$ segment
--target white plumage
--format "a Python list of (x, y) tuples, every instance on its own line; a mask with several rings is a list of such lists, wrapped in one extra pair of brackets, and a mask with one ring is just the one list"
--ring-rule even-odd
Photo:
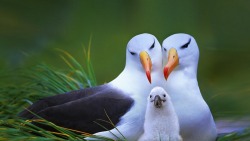
[(164, 69), (164, 73), (166, 80), (163, 88), (167, 91), (171, 98), (176, 112), (178, 116), (180, 125), (180, 132), (182, 137), (184, 141), (215, 141), (217, 136), (216, 128), (213, 117), (207, 104), (204, 100), (200, 92), (197, 80), (197, 71), (199, 56), (199, 50), (196, 42), (194, 38), (187, 34), (174, 34), (164, 40), (162, 45), (163, 55), (163, 60), (164, 64), (167, 63)]
[(171, 99), (167, 93), (163, 88), (159, 87), (154, 87), (156, 88), (153, 88), (149, 96), (148, 95), (147, 107), (145, 117), (144, 128), (144, 132), (142, 136), (140, 137), (139, 141), (182, 141), (182, 139), (180, 135), (179, 134), (179, 125), (178, 118), (175, 112)]
[[(161, 46), (158, 41), (153, 35), (149, 34), (141, 34), (136, 36), (130, 40), (127, 46), (126, 55), (126, 64), (124, 69), (120, 75), (117, 78), (110, 82), (111, 85), (120, 90), (125, 94), (131, 97), (134, 101), (133, 105), (124, 116), (122, 116), (120, 121), (117, 125), (116, 130), (115, 128), (109, 131), (100, 132), (95, 134), (96, 135), (108, 137), (117, 140), (117, 139), (113, 134), (122, 139), (124, 135), (127, 141), (135, 141), (139, 138), (142, 133), (143, 129), (143, 124), (146, 106), (147, 101), (144, 99), (150, 92), (152, 88), (158, 85), (162, 84), (162, 78), (164, 77), (162, 71), (162, 59)], [(151, 74), (152, 78), (151, 84), (147, 79), (145, 72), (141, 64), (139, 55), (141, 51), (146, 51), (150, 58), (152, 62)], [(120, 132), (119, 134), (118, 129)]]

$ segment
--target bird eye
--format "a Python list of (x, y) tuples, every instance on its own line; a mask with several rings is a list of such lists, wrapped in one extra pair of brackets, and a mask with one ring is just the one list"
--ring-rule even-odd
[(135, 55), (137, 53), (129, 51), (131, 55)]
[(148, 49), (150, 50), (154, 48), (155, 46), (155, 39), (154, 41), (150, 48)]
[(165, 93), (163, 96), (164, 97), (166, 97)]
[(150, 95), (150, 98), (152, 98), (152, 95)]
[(166, 52), (168, 50), (165, 48), (162, 49)]
[(180, 47), (182, 48), (180, 49), (183, 49), (188, 47), (191, 41), (191, 37), (188, 42)]

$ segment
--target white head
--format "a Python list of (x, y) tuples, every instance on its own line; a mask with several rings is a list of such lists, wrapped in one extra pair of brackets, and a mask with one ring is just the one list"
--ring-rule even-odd
[[(140, 34), (134, 37), (129, 41), (127, 45), (126, 56), (126, 64), (125, 69), (143, 71), (145, 71), (147, 77), (150, 83), (151, 83), (151, 72), (157, 71), (161, 69), (162, 67), (162, 59), (161, 46), (156, 37), (150, 34), (144, 33), (145, 34)], [(143, 65), (137, 65), (141, 63)]]
[(166, 79), (167, 79), (171, 72), (173, 71), (182, 69), (191, 68), (192, 73), (195, 73), (196, 76), (198, 62), (199, 58), (199, 50), (197, 44), (195, 40), (191, 35), (180, 33), (178, 33), (170, 36), (164, 40), (162, 45), (163, 59), (163, 63), (166, 64), (164, 68), (164, 75)]
[(160, 108), (158, 109), (165, 107), (165, 105), (168, 105), (170, 100), (171, 100), (170, 97), (166, 91), (161, 87), (154, 87), (151, 91), (148, 97), (148, 104), (150, 104), (150, 105), (155, 107), (156, 108)]

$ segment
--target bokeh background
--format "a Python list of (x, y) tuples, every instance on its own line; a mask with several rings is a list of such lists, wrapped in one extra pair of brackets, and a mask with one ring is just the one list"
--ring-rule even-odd
[[(65, 65), (55, 48), (59, 48), (68, 51), (81, 62), (84, 63), (83, 51), (83, 47), (88, 45), (91, 39), (91, 58), (97, 79), (98, 85), (111, 81), (121, 72), (124, 67), (125, 61), (125, 50), (127, 42), (134, 36), (141, 33), (150, 33), (156, 36), (160, 42), (172, 34), (182, 32), (190, 34), (194, 36), (200, 48), (200, 57), (198, 73), (198, 79), (201, 91), (204, 97), (211, 109), (215, 118), (233, 116), (245, 116), (250, 115), (250, 30), (250, 0), (209, 0), (205, 1), (193, 0), (186, 1), (164, 0), (110, 0), (106, 1), (92, 0), (43, 0), (39, 1), (27, 0), (20, 1), (9, 0), (0, 0), (0, 71), (28, 68), (43, 62), (56, 68), (63, 69)], [(12, 83), (8, 78), (0, 79), (2, 85), (5, 82)], [(19, 82), (22, 80), (18, 80), (14, 82)]]

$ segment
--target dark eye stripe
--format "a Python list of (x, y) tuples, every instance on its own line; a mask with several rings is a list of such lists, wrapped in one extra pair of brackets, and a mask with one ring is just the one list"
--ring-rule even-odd
[(155, 39), (154, 41), (150, 48), (149, 47), (150, 50), (154, 48), (155, 46)]
[(191, 41), (191, 37), (188, 42), (180, 47), (182, 48), (180, 49), (183, 49), (188, 47)]
[(135, 55), (137, 53), (129, 51), (131, 54), (131, 55)]

